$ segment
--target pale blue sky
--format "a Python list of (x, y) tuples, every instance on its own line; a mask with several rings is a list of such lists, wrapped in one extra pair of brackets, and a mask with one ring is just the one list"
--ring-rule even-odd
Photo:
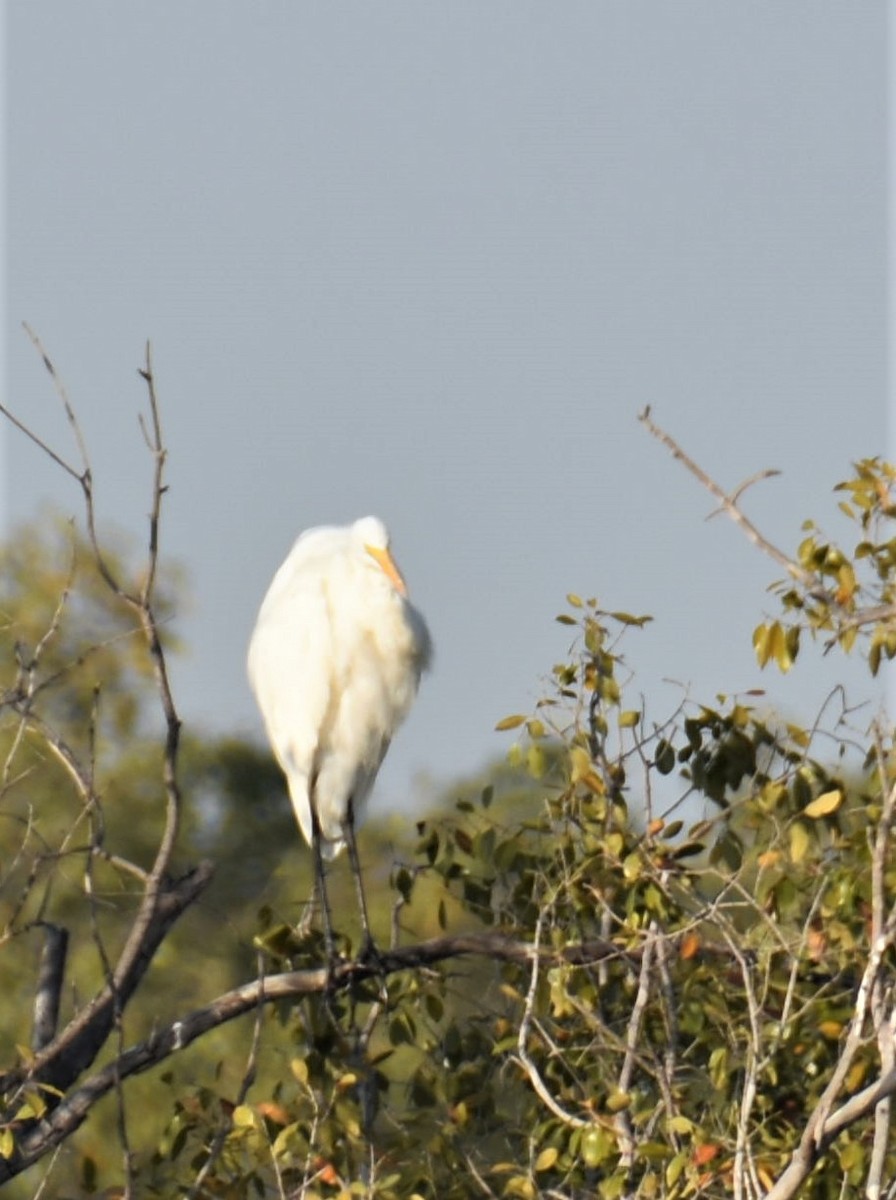
[[(191, 651), (174, 673), (184, 719), (199, 726), (261, 733), (244, 675), (244, 645), (269, 577), (302, 527), (376, 512), (391, 525), (398, 559), (437, 642), (436, 668), (381, 777), (381, 795), (397, 800), (418, 772), (443, 780), (478, 767), (507, 746), (494, 721), (533, 703), (568, 634), (552, 622), (568, 590), (597, 594), (607, 606), (654, 613), (655, 625), (629, 640), (629, 657), (649, 690), (663, 676), (691, 683), (699, 696), (760, 685), (791, 710), (813, 710), (833, 666), (823, 663), (783, 680), (757, 671), (749, 643), (775, 572), (722, 519), (704, 525), (711, 501), (635, 421), (644, 404), (727, 486), (768, 465), (786, 470), (753, 494), (746, 507), (771, 535), (792, 546), (804, 516), (832, 513), (831, 487), (855, 458), (886, 449), (886, 5), (715, 1), (537, 4), (110, 3), (7, 3), (6, 392), (10, 406), (64, 448), (68, 437), (43, 368), (19, 328), (23, 318), (36, 328), (65, 378), (94, 454), (100, 512), (142, 535), (149, 475), (136, 422), (143, 340), (152, 339), (171, 461), (164, 547), (189, 566), (194, 597), (179, 623)], [(6, 433), (3, 488), (9, 520), (31, 516), (46, 498), (75, 512), (78, 496), (28, 445)]]

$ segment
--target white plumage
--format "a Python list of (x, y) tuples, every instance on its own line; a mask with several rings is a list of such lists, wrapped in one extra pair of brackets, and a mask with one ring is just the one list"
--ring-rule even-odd
[(394, 732), (409, 712), (431, 653), (431, 640), (422, 616), (408, 601), (404, 582), (390, 554), (388, 530), (376, 517), (365, 517), (346, 527), (318, 527), (302, 533), (276, 574), (262, 604), (249, 647), (248, 674), (275, 754), (286, 776), (296, 817), (306, 840), (313, 845), (315, 810), (320, 833), (320, 853), (330, 859), (342, 850), (353, 821), (357, 823)]

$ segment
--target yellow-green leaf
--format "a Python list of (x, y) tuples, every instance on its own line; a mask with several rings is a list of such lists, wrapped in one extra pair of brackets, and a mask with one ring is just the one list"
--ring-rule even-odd
[(670, 1133), (686, 1135), (692, 1134), (695, 1129), (694, 1123), (686, 1117), (677, 1113), (669, 1119), (666, 1124)]
[(669, 1163), (666, 1168), (665, 1177), (666, 1185), (671, 1188), (677, 1183), (688, 1163), (688, 1154), (683, 1151), (675, 1156)]
[(577, 783), (588, 775), (592, 768), (592, 762), (590, 754), (584, 747), (575, 745), (570, 750), (570, 774), (571, 782)]
[(516, 714), (506, 717), (499, 721), (495, 727), (495, 731), (502, 731), (514, 729), (524, 724), (527, 719), (525, 715), (519, 714)]
[(584, 1132), (581, 1140), (580, 1152), (587, 1167), (594, 1168), (614, 1151), (615, 1147), (608, 1134), (598, 1127), (591, 1127)]
[(789, 834), (790, 846), (790, 856), (793, 862), (798, 864), (803, 860), (809, 847), (810, 839), (806, 826), (802, 822), (796, 821), (790, 828)]
[(848, 1094), (855, 1092), (864, 1081), (868, 1070), (868, 1063), (861, 1061), (855, 1063), (848, 1073), (844, 1082), (845, 1088)]
[(533, 1200), (535, 1193), (534, 1186), (528, 1176), (518, 1175), (508, 1180), (503, 1190), (504, 1197), (516, 1197), (520, 1200)]
[(9, 1127), (0, 1130), (0, 1156), (7, 1160), (12, 1157), (15, 1148), (14, 1137), (11, 1129)]
[(865, 1156), (865, 1151), (861, 1143), (857, 1141), (852, 1141), (843, 1146), (839, 1154), (840, 1168), (846, 1172), (863, 1165)]
[(535, 1172), (542, 1172), (547, 1170), (554, 1166), (559, 1156), (559, 1150), (555, 1147), (547, 1147), (538, 1155), (534, 1165)]
[(635, 850), (626, 857), (623, 863), (623, 875), (627, 882), (633, 882), (641, 876), (643, 865), (640, 856)]
[(624, 1110), (630, 1106), (632, 1098), (630, 1092), (621, 1091), (617, 1089), (612, 1092), (608, 1097), (606, 1101), (606, 1106), (607, 1110), (614, 1113)]
[(754, 631), (752, 640), (758, 663), (760, 668), (764, 668), (768, 662), (772, 652), (771, 645), (771, 628), (765, 624), (760, 624)]
[(782, 673), (788, 672), (793, 663), (793, 659), (786, 629), (777, 621), (770, 629), (770, 646), (771, 654)]
[(608, 614), (615, 620), (625, 625), (642, 627), (653, 620), (652, 616), (648, 615), (641, 615), (637, 616), (626, 612), (619, 611), (615, 611)]
[(843, 1031), (843, 1023), (836, 1020), (830, 1019), (819, 1022), (818, 1029), (822, 1036), (831, 1040), (838, 1040)]
[(619, 721), (619, 725), (624, 728), (629, 728), (637, 725), (641, 717), (640, 711), (636, 710), (625, 710), (620, 714)]
[(540, 779), (544, 774), (546, 767), (546, 757), (541, 747), (534, 743), (528, 750), (526, 757), (526, 764), (529, 774), (536, 779)]
[(838, 809), (843, 799), (843, 792), (839, 787), (820, 794), (804, 808), (804, 815), (814, 819), (829, 815)]

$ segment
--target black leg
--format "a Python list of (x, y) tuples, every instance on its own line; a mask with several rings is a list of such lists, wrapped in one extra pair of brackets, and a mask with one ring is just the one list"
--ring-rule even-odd
[(342, 826), (343, 832), (348, 849), (350, 864), (355, 884), (362, 924), (363, 935), (357, 958), (362, 959), (376, 958), (378, 953), (371, 931), (355, 837), (352, 805), (349, 804), (347, 814)]
[(328, 962), (328, 968), (331, 973), (336, 961), (336, 952), (330, 907), (326, 888), (325, 869), (321, 843), (322, 839), (319, 823), (313, 801), (311, 805), (312, 825), (312, 845), (315, 879), (315, 894), (319, 899), (323, 919), (325, 946)]

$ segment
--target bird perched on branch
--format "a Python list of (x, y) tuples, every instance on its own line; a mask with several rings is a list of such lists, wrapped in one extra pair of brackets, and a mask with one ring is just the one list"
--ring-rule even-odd
[(405, 583), (390, 553), (388, 531), (379, 519), (367, 516), (346, 527), (318, 527), (303, 532), (277, 572), (264, 599), (249, 646), (248, 673), (274, 753), (287, 778), (291, 800), (300, 827), (314, 854), (316, 880), (321, 900), (328, 951), (333, 954), (332, 923), (326, 895), (323, 864), (348, 846), (362, 917), (365, 952), (373, 947), (353, 833), (394, 733), (409, 712), (431, 653), (431, 638), (422, 616), (409, 602)]

